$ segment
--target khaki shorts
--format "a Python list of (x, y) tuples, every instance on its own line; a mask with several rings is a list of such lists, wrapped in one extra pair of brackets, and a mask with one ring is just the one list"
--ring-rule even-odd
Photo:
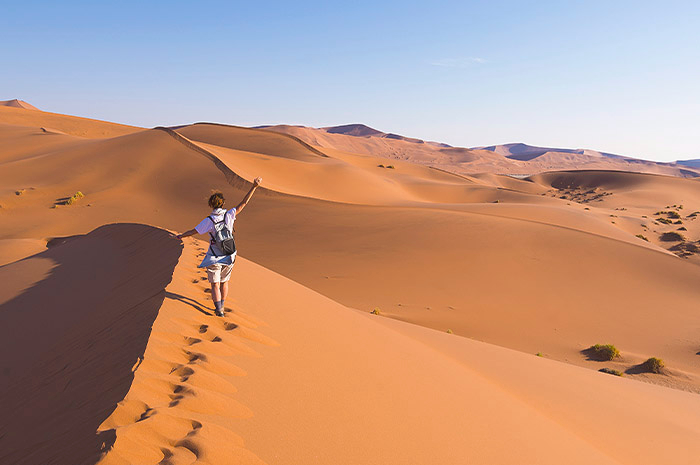
[(229, 281), (233, 265), (234, 264), (227, 265), (217, 264), (213, 264), (206, 268), (207, 272), (207, 276), (210, 283), (214, 283), (225, 282)]

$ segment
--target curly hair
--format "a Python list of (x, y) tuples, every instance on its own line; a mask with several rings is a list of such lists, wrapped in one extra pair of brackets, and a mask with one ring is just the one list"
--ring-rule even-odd
[(225, 202), (225, 198), (221, 192), (215, 192), (209, 197), (208, 204), (209, 206), (214, 209), (223, 207)]

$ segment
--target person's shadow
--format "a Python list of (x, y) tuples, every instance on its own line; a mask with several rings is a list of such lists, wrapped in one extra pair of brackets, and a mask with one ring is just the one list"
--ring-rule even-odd
[(213, 312), (207, 309), (200, 303), (194, 299), (172, 292), (166, 291), (165, 295), (167, 299), (176, 300), (186, 304), (190, 306), (201, 313), (209, 316), (213, 316), (214, 314)]

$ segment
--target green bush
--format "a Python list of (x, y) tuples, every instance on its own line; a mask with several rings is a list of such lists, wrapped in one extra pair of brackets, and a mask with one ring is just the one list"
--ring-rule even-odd
[(665, 366), (665, 362), (661, 359), (655, 357), (651, 357), (643, 363), (645, 369), (653, 373), (661, 373), (661, 371)]
[(620, 353), (618, 349), (612, 344), (597, 344), (591, 347), (591, 349), (596, 356), (600, 359), (610, 361), (616, 358), (620, 357)]
[(680, 242), (685, 241), (685, 235), (684, 237), (681, 233), (675, 232), (665, 232), (660, 236), (660, 240), (666, 242)]
[(80, 199), (84, 197), (84, 194), (80, 191), (78, 191), (66, 200), (66, 205), (71, 205), (76, 202)]

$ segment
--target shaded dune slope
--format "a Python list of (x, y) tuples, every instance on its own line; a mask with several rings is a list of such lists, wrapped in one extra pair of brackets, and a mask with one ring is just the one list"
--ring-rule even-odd
[[(26, 259), (0, 268), (0, 278), (5, 284), (0, 291), (0, 326), (6, 330), (0, 340), (2, 389), (0, 396), (0, 462), (18, 464), (95, 463), (104, 449), (110, 447), (116, 437), (112, 430), (96, 436), (95, 431), (128, 391), (133, 377), (132, 370), (143, 355), (153, 322), (165, 296), (165, 290), (181, 252), (181, 245), (162, 230), (139, 224), (113, 224), (98, 228), (87, 235), (53, 240), (50, 249)], [(32, 277), (44, 275), (38, 282), (32, 284)], [(18, 290), (28, 285), (25, 290), (13, 295)]]

